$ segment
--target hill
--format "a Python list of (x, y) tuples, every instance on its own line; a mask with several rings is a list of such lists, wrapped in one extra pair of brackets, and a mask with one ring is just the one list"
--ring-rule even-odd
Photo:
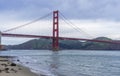
[[(60, 49), (72, 49), (87, 50), (120, 50), (120, 44), (109, 44), (107, 43), (93, 42), (90, 41), (82, 42), (78, 40), (60, 40), (59, 43)], [(53, 49), (51, 48), (52, 46), (52, 40), (48, 39), (35, 39), (28, 41), (24, 43), (17, 45), (12, 45), (6, 46), (8, 50), (9, 49), (32, 49), (30, 50), (35, 49)], [(108, 40), (109, 41), (110, 40), (111, 42), (112, 39), (104, 37), (97, 37), (99, 38), (95, 38), (95, 40)]]

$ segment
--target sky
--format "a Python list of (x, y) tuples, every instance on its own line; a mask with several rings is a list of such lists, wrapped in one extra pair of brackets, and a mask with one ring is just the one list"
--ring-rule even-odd
[[(85, 37), (82, 35), (86, 33), (83, 33), (85, 32), (91, 36), (93, 38), (103, 36), (108, 37), (114, 39), (119, 39), (120, 41), (120, 29), (119, 31), (120, 25), (120, 0), (0, 0), (0, 29), (2, 32), (10, 28), (18, 26), (28, 22), (45, 15), (46, 14), (55, 10), (59, 10), (66, 18), (76, 26), (83, 30), (83, 32), (79, 33), (81, 32), (76, 31), (67, 25), (64, 21), (60, 20), (60, 35), (63, 36), (70, 37), (90, 38), (90, 37), (85, 36)], [(7, 32), (10, 33), (19, 33), (28, 34), (47, 35), (52, 35), (52, 17), (50, 17), (48, 18), (43, 20), (35, 23), (35, 24), (30, 25), (23, 28), (17, 29), (18, 30)], [(29, 39), (23, 38), (8, 38), (2, 37), (2, 44), (17, 44), (25, 42), (25, 41)]]

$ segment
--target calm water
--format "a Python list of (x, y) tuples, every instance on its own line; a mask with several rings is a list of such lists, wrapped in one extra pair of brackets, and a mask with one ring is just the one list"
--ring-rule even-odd
[[(0, 55), (9, 56), (18, 56), (14, 59), (13, 59), (16, 63), (21, 64), (30, 68), (33, 72), (45, 74), (49, 76), (120, 76), (120, 51), (92, 51), (74, 50), (65, 50), (57, 52), (52, 52), (48, 50), (11, 50), (9, 51), (1, 52)], [(18, 59), (21, 61), (19, 62), (15, 61)]]

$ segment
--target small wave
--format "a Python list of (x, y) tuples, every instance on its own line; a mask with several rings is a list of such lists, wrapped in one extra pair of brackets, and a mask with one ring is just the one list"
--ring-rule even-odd
[[(49, 71), (50, 70), (44, 69), (41, 68), (40, 70), (40, 66), (37, 66), (38, 63), (36, 62), (37, 61), (33, 59), (29, 56), (23, 56), (21, 57), (17, 57), (14, 59), (14, 63), (15, 61), (16, 63), (29, 68), (31, 71), (32, 72), (37, 73), (35, 74), (42, 75), (40, 74), (47, 76), (57, 76), (53, 74)], [(30, 66), (33, 64), (37, 64), (35, 66)], [(20, 62), (17, 61), (18, 59), (19, 61)], [(29, 61), (30, 61), (30, 62), (29, 63)]]

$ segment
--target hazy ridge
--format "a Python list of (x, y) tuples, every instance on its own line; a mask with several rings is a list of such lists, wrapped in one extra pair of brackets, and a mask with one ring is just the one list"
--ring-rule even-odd
[[(60, 40), (59, 43), (60, 49), (71, 49), (86, 50), (120, 50), (120, 44), (114, 44), (102, 43), (98, 42), (100, 43), (96, 42), (91, 42), (89, 41), (83, 42), (76, 40)], [(24, 43), (17, 45), (9, 45), (5, 47), (8, 49), (30, 49), (28, 50), (32, 49), (30, 50), (35, 49), (53, 49), (51, 48), (52, 46), (52, 40), (48, 39), (34, 39), (29, 41), (28, 41)], [(104, 37), (99, 37), (94, 39), (98, 40), (112, 40), (112, 39)], [(115, 41), (117, 41), (116, 39)]]

